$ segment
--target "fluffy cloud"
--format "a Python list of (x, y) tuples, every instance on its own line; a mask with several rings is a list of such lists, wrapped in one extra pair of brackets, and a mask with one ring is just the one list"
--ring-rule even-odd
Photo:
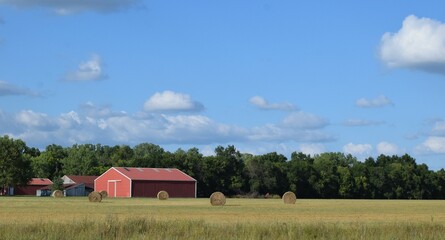
[(372, 151), (373, 147), (369, 144), (359, 144), (347, 143), (343, 148), (343, 152), (349, 154), (357, 156), (364, 155), (369, 155)]
[(262, 97), (258, 96), (253, 96), (255, 97), (250, 98), (249, 102), (254, 105), (261, 109), (266, 110), (275, 110), (292, 111), (297, 110), (297, 107), (290, 103), (270, 103), (267, 101)]
[(21, 8), (34, 8), (32, 7), (46, 8), (51, 10), (57, 14), (61, 15), (65, 15), (77, 13), (87, 11), (92, 11), (104, 13), (114, 12), (134, 6), (140, 2), (140, 0), (90, 0), (86, 1), (72, 0), (31, 0), (0, 0), (0, 4), (6, 4)]
[(397, 145), (392, 143), (386, 142), (379, 142), (377, 146), (377, 150), (378, 154), (389, 155), (396, 155), (399, 153), (399, 149)]
[(142, 142), (153, 142), (159, 144), (205, 144), (248, 143), (264, 144), (272, 142), (277, 146), (283, 143), (302, 143), (310, 145), (301, 145), (305, 152), (315, 153), (322, 147), (316, 143), (331, 141), (334, 139), (323, 130), (325, 123), (321, 124), (319, 118), (311, 114), (301, 113), (291, 117), (295, 124), (290, 124), (289, 118), (278, 123), (248, 128), (216, 122), (207, 116), (196, 114), (165, 114), (161, 112), (140, 112), (131, 115), (125, 112), (114, 111), (108, 106), (97, 106), (89, 102), (80, 106), (80, 111), (71, 111), (54, 116), (29, 110), (11, 114), (0, 111), (0, 126), (4, 126), (0, 135), (7, 134), (13, 137), (22, 139), (32, 146), (41, 147), (54, 143), (62, 145), (70, 145), (76, 143), (129, 144), (136, 144)]
[(383, 95), (381, 95), (374, 99), (370, 99), (362, 98), (357, 100), (356, 102), (356, 106), (364, 108), (369, 108), (382, 107), (390, 105), (393, 105), (392, 101), (385, 96)]
[(19, 87), (9, 83), (5, 81), (1, 81), (0, 79), (0, 96), (16, 95), (20, 95), (31, 96), (35, 97), (39, 96), (39, 94), (31, 90), (24, 88)]
[(322, 144), (318, 143), (314, 143), (312, 144), (301, 144), (300, 147), (300, 151), (305, 154), (315, 155), (316, 154), (320, 154), (324, 152), (326, 152), (326, 147)]
[(375, 126), (380, 125), (385, 123), (382, 121), (365, 120), (363, 119), (349, 119), (344, 122), (345, 127), (346, 126), (352, 126), (350, 127), (360, 126)]
[(144, 105), (144, 111), (167, 112), (175, 112), (182, 111), (195, 112), (203, 110), (204, 106), (200, 103), (192, 100), (190, 96), (186, 94), (178, 93), (171, 91), (165, 91), (161, 93), (156, 93), (147, 100)]
[(415, 152), (422, 154), (445, 154), (445, 137), (433, 136), (427, 138), (424, 142), (415, 148)]
[(419, 18), (413, 15), (409, 15), (403, 22), (402, 28), (397, 33), (386, 33), (381, 37), (380, 54), (381, 59), (388, 67), (402, 67), (416, 69), (438, 73), (445, 74), (445, 24), (435, 20), (427, 18)]
[(328, 123), (329, 122), (325, 119), (316, 115), (299, 111), (300, 112), (295, 112), (288, 115), (283, 121), (283, 125), (287, 127), (293, 128), (306, 129), (316, 129), (325, 127)]
[(72, 72), (69, 72), (64, 78), (65, 80), (70, 81), (94, 81), (106, 79), (107, 77), (103, 72), (101, 59), (100, 56), (96, 54), (92, 54), (91, 58), (88, 60), (79, 64), (78, 69)]

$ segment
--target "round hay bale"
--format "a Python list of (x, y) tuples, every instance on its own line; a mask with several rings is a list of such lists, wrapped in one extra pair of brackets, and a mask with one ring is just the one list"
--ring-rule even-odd
[(98, 192), (95, 191), (91, 192), (88, 196), (90, 202), (101, 202), (102, 200), (102, 195)]
[(284, 203), (287, 204), (295, 204), (296, 200), (297, 199), (295, 194), (293, 192), (289, 191), (285, 193), (284, 193), (282, 197)]
[(56, 198), (60, 198), (64, 196), (63, 192), (60, 190), (56, 190), (52, 192), (51, 196)]
[(167, 191), (162, 190), (158, 192), (157, 197), (159, 200), (167, 200), (169, 197), (169, 195)]
[(210, 202), (212, 206), (221, 206), (225, 205), (226, 201), (226, 198), (223, 193), (219, 192), (215, 192), (211, 194), (210, 198)]
[(107, 191), (103, 190), (99, 192), (101, 194), (102, 198), (107, 198), (108, 196), (108, 195)]

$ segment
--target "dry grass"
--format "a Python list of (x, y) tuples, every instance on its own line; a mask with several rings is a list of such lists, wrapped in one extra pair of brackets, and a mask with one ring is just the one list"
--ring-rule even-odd
[(88, 198), (91, 203), (92, 202), (101, 202), (102, 200), (102, 194), (98, 192), (94, 191), (92, 192), (88, 195)]
[(167, 200), (169, 197), (169, 195), (167, 191), (161, 190), (163, 191), (160, 191), (158, 192), (157, 197), (159, 200)]
[(224, 194), (220, 192), (215, 192), (211, 194), (210, 198), (210, 202), (212, 206), (224, 206), (226, 202), (226, 198)]
[(104, 198), (108, 197), (108, 192), (104, 190), (103, 190), (99, 192), (101, 194), (102, 198)]
[(65, 196), (64, 195), (62, 191), (60, 190), (56, 190), (52, 192), (51, 196), (56, 198), (60, 198)]
[[(150, 231), (166, 231), (159, 235), (171, 239), (194, 239), (204, 236), (214, 236), (220, 239), (250, 239), (245, 236), (262, 236), (277, 239), (331, 239), (441, 239), (445, 234), (445, 201), (395, 200), (318, 200), (300, 199), (294, 204), (282, 204), (282, 199), (232, 199), (222, 208), (215, 208), (208, 204), (208, 199), (182, 199), (172, 198), (167, 201), (160, 201), (154, 198), (117, 199), (113, 198), (104, 199), (100, 205), (88, 204), (83, 197), (49, 198), (27, 197), (0, 197), (0, 225), (5, 232), (13, 225), (19, 228), (21, 226), (31, 232), (28, 228), (33, 228), (40, 224), (49, 229), (67, 226), (67, 230), (87, 227), (85, 231), (99, 231), (108, 226), (123, 234), (129, 226), (125, 226), (126, 219), (140, 227), (143, 235), (146, 227)], [(167, 231), (172, 223), (179, 227)], [(94, 223), (88, 223), (89, 219), (94, 219)], [(181, 229), (185, 229), (183, 233), (177, 232)], [(143, 224), (151, 224), (149, 228)], [(144, 239), (136, 237), (133, 239)]]
[(284, 193), (282, 197), (284, 203), (287, 204), (295, 204), (296, 200), (297, 199), (295, 194), (293, 192), (289, 191), (285, 193)]

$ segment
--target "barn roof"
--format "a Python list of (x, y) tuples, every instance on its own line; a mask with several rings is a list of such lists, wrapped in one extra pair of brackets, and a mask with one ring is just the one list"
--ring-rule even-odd
[(73, 181), (76, 184), (84, 183), (85, 185), (86, 186), (90, 188), (94, 188), (94, 180), (99, 176), (88, 176), (70, 175), (66, 175), (66, 177), (67, 177)]
[(140, 180), (163, 181), (196, 181), (196, 180), (178, 169), (174, 168), (140, 168), (118, 167), (114, 167), (117, 171), (124, 175), (133, 180)]
[(38, 185), (45, 186), (53, 184), (53, 183), (50, 179), (46, 178), (32, 178), (30, 182), (28, 182), (28, 185)]

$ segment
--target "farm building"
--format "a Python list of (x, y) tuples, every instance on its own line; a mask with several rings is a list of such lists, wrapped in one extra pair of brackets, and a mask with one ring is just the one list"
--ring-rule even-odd
[(96, 176), (83, 176), (69, 175), (65, 175), (62, 177), (64, 188), (65, 188), (64, 192), (65, 196), (86, 196), (93, 191), (94, 191), (94, 180), (98, 177)]
[(112, 167), (100, 176), (94, 181), (95, 185), (95, 191), (107, 191), (110, 197), (156, 197), (159, 191), (163, 190), (168, 192), (169, 197), (180, 197), (195, 198), (197, 189), (197, 181), (188, 175), (178, 169), (162, 168), (138, 168), (116, 167)]
[(18, 186), (14, 187), (13, 192), (14, 193), (10, 195), (36, 195), (38, 190), (49, 186), (52, 185), (52, 181), (50, 179), (46, 178), (32, 178), (30, 182), (27, 185), (23, 186)]

